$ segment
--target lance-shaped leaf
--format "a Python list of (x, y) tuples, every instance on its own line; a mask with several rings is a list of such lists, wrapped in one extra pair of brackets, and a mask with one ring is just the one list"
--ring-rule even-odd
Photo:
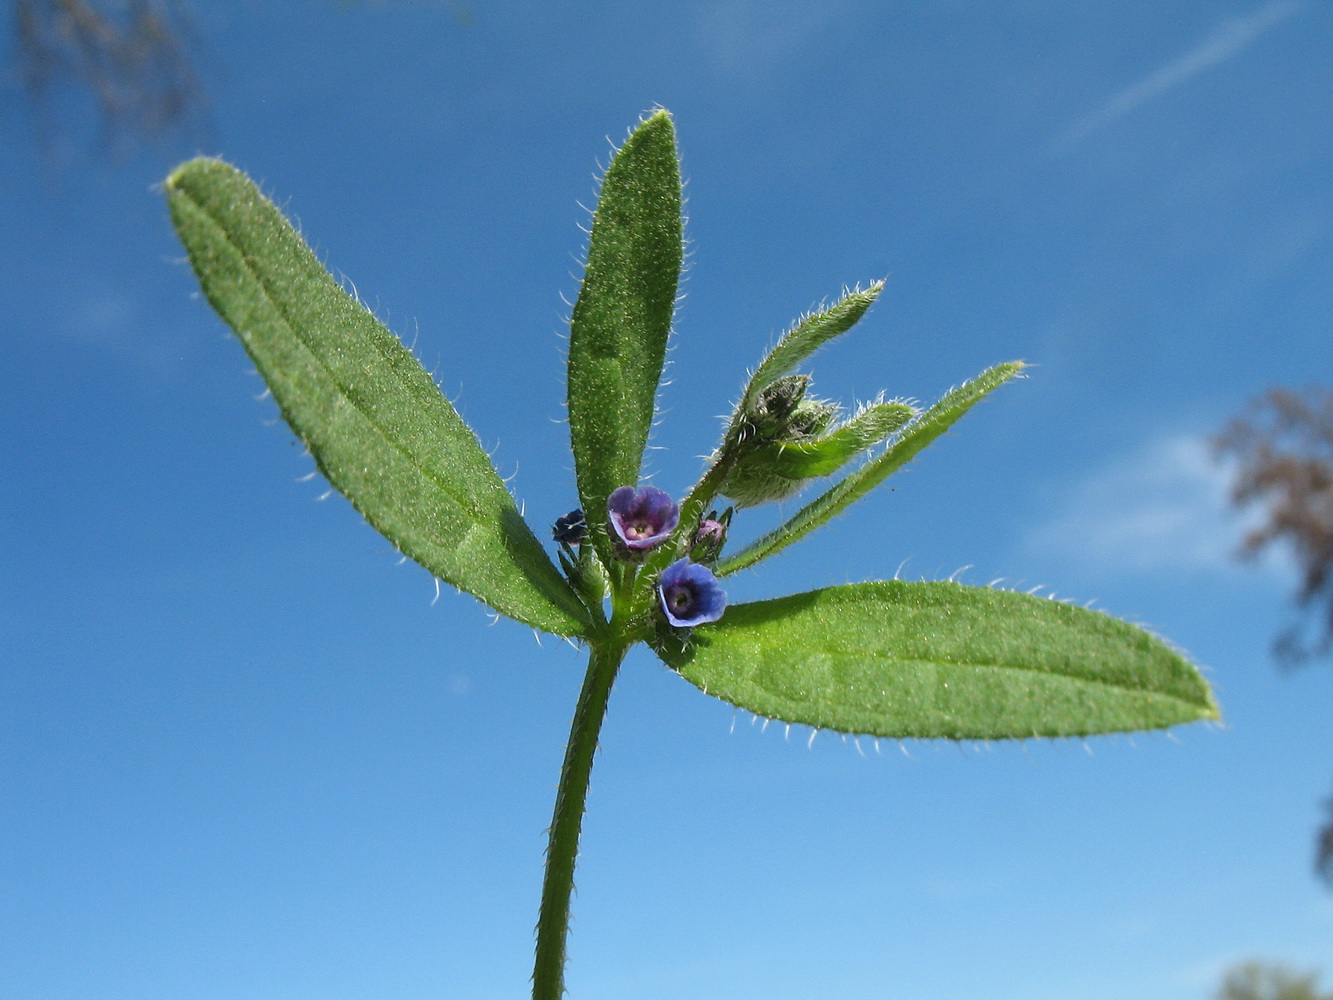
[(850, 292), (829, 308), (812, 313), (798, 321), (779, 341), (756, 370), (746, 386), (738, 412), (743, 413), (763, 389), (779, 378), (787, 374), (825, 343), (848, 330), (860, 319), (882, 291), (883, 281), (872, 283), (867, 289)]
[(812, 479), (832, 475), (853, 458), (897, 432), (916, 415), (916, 409), (906, 403), (871, 403), (823, 437), (791, 441), (771, 441), (746, 454), (737, 462), (719, 490), (742, 508), (791, 496)]
[(1070, 736), (1161, 728), (1219, 716), (1209, 688), (1196, 669), (1160, 640), (1141, 629), (1101, 613), (1030, 595), (942, 582), (918, 583), (895, 581), (834, 587), (774, 600), (731, 606), (719, 622), (694, 629), (689, 641), (658, 645), (662, 659), (707, 693), (762, 716), (820, 728), (894, 738), (992, 739)]
[(422, 367), (398, 339), (338, 285), (283, 216), (238, 169), (217, 160), (199, 159), (182, 165), (166, 180), (171, 215), (208, 300), (235, 332), (266, 381), (292, 430), (309, 448), (321, 472), (397, 548), (444, 581), (471, 593), (497, 610), (543, 630), (568, 636), (586, 633), (588, 614), (532, 533), (478, 441)]
[(1010, 362), (990, 368), (975, 379), (952, 390), (905, 428), (883, 453), (849, 474), (798, 512), (783, 525), (720, 562), (715, 571), (720, 576), (748, 567), (788, 546), (838, 514), (908, 462), (955, 423), (968, 410), (997, 387), (1019, 373), (1024, 366), (1021, 362)]
[[(664, 361), (682, 259), (681, 187), (672, 122), (666, 112), (660, 110), (644, 120), (617, 152), (603, 180), (592, 228), (583, 283), (572, 313), (568, 358), (568, 411), (580, 499), (592, 526), (604, 524), (607, 498), (616, 487), (637, 484), (641, 461), (654, 415), (654, 401)], [(611, 559), (606, 532), (594, 530), (591, 534), (604, 560)]]

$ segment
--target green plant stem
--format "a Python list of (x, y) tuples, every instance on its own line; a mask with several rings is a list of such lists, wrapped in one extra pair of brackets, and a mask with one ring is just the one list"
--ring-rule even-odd
[(550, 829), (540, 910), (537, 928), (536, 955), (533, 976), (533, 1000), (562, 1000), (570, 901), (582, 821), (592, 765), (612, 685), (629, 644), (618, 638), (602, 638), (590, 642), (590, 660), (574, 716), (563, 765)]

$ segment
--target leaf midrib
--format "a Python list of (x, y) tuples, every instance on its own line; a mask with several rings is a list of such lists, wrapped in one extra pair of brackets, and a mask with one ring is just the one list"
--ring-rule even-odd
[[(1140, 695), (1149, 695), (1184, 702), (1195, 706), (1199, 704), (1172, 692), (1149, 690), (1114, 681), (1080, 676), (1064, 670), (1045, 669), (1021, 664), (1009, 664), (968, 659), (960, 660), (935, 660), (919, 657), (908, 657), (889, 654), (878, 654), (896, 663), (912, 662), (944, 667), (956, 667), (962, 669), (987, 669), (999, 671), (1013, 671), (1117, 690)], [(839, 652), (829, 655), (853, 657), (855, 652)]]

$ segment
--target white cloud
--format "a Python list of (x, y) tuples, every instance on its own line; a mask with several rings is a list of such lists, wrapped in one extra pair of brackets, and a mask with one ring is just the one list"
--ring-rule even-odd
[(1250, 16), (1225, 19), (1194, 47), (1118, 93), (1098, 109), (1085, 117), (1063, 135), (1056, 146), (1068, 146), (1122, 118), (1196, 76), (1233, 58), (1269, 30), (1301, 12), (1307, 5), (1301, 0), (1271, 0)]
[[(1233, 557), (1240, 540), (1257, 515), (1246, 518), (1236, 515), (1229, 503), (1230, 468), (1216, 462), (1206, 439), (1188, 435), (1171, 435), (1150, 442), (1135, 453), (1120, 458), (1061, 491), (1060, 517), (1029, 534), (1022, 545), (1029, 553), (1040, 558), (1060, 560), (1077, 557), (1079, 564), (1095, 563), (1101, 571), (1131, 574), (1186, 574), (1227, 571), (1252, 573), (1254, 569), (1240, 566)], [(1261, 567), (1276, 576), (1291, 572), (1283, 555), (1276, 553), (1260, 562)]]
[(131, 297), (111, 289), (102, 289), (75, 296), (64, 303), (63, 314), (57, 314), (63, 321), (55, 325), (55, 330), (74, 340), (120, 347), (134, 341), (141, 327), (139, 304)]

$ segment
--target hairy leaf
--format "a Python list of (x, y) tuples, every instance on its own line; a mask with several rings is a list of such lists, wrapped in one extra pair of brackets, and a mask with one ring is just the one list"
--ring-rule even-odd
[(1105, 614), (1035, 596), (944, 582), (918, 583), (895, 581), (834, 587), (772, 600), (729, 607), (721, 621), (696, 628), (687, 642), (658, 643), (663, 660), (707, 693), (762, 716), (845, 732), (896, 738), (989, 739), (1070, 736), (1160, 728), (1219, 716), (1208, 687), (1195, 668), (1150, 633)]
[(815, 312), (799, 320), (780, 340), (756, 370), (747, 385), (738, 412), (743, 412), (765, 387), (788, 373), (827, 342), (850, 329), (864, 314), (883, 289), (883, 281), (873, 283), (868, 289), (850, 292), (829, 308)]
[(266, 380), (289, 425), (311, 451), (321, 472), (396, 547), (442, 580), (472, 594), (499, 611), (541, 629), (567, 636), (586, 634), (588, 614), (518, 512), (512, 498), (475, 437), (418, 362), (390, 332), (338, 285), (287, 221), (242, 172), (218, 160), (198, 159), (182, 165), (167, 179), (166, 190), (173, 219), (207, 299), (234, 331)]
[[(604, 178), (594, 218), (583, 283), (572, 313), (568, 358), (568, 411), (580, 498), (591, 526), (604, 523), (607, 496), (620, 485), (637, 485), (642, 455), (647, 442), (673, 314), (682, 256), (681, 188), (672, 121), (665, 111), (660, 111), (647, 118), (618, 150)], [(591, 534), (604, 560), (610, 560), (609, 543), (603, 530)]]

